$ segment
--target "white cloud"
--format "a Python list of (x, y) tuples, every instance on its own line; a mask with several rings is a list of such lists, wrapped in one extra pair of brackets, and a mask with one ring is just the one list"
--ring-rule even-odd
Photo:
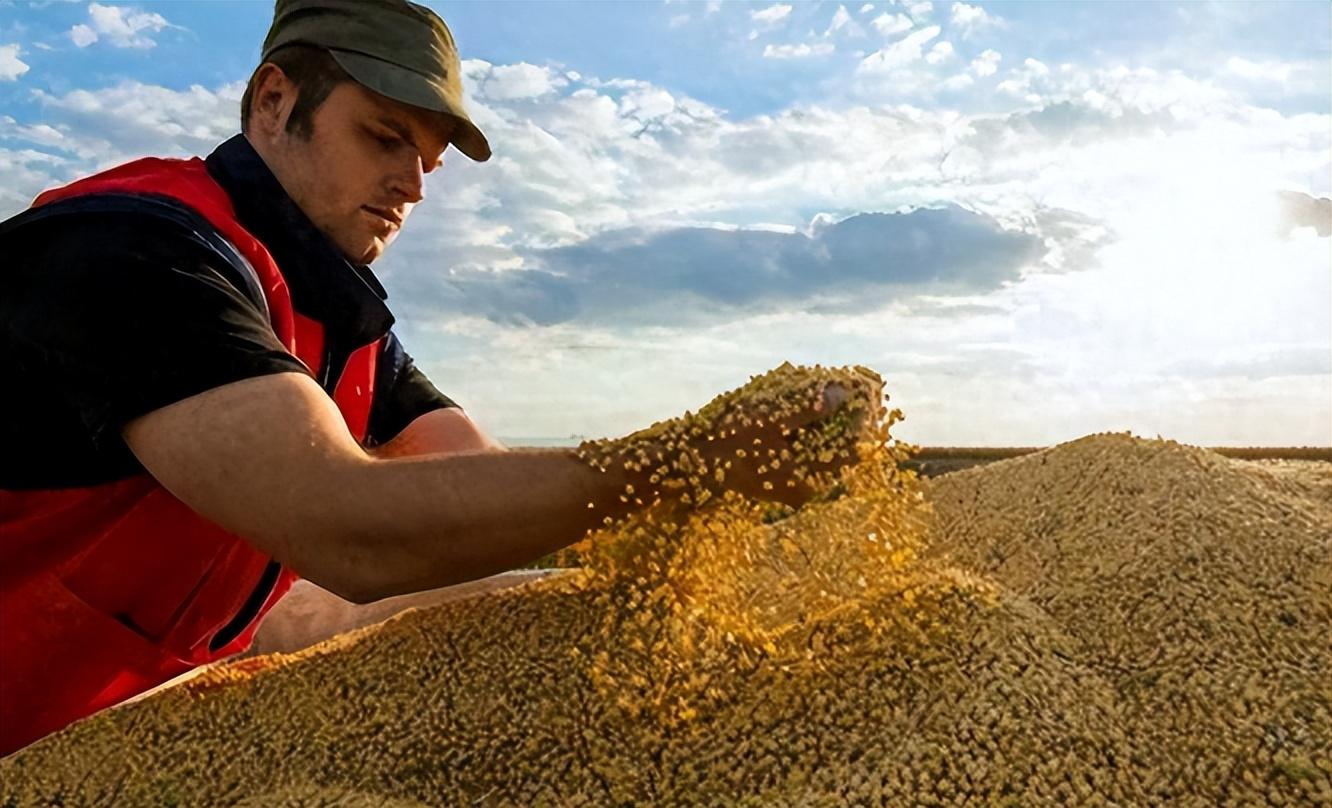
[(950, 18), (953, 26), (959, 29), (965, 38), (976, 32), (992, 27), (1006, 27), (1006, 21), (996, 15), (991, 15), (978, 5), (972, 5), (962, 2), (956, 2), (952, 5)]
[(753, 11), (749, 14), (753, 20), (762, 24), (771, 25), (776, 23), (787, 17), (790, 13), (792, 9), (792, 5), (779, 3), (757, 11)]
[(884, 13), (871, 22), (880, 34), (888, 36), (910, 30), (913, 26), (911, 19), (904, 15)]
[(933, 4), (928, 0), (908, 0), (907, 5), (908, 12), (914, 19), (919, 20), (929, 15), (933, 9)]
[(860, 7), (859, 12), (861, 15), (866, 14), (871, 12), (875, 9), (872, 3), (866, 3)]
[[(475, 68), (469, 74), (475, 85), (475, 92), (482, 97), (498, 100), (529, 99), (546, 95), (566, 85), (570, 79), (551, 68), (534, 65), (524, 62), (508, 65), (490, 66), (480, 60), (471, 60)], [(484, 64), (490, 69), (480, 72), (479, 66)]]
[(930, 64), (940, 64), (950, 59), (955, 53), (953, 46), (947, 41), (936, 42), (924, 59)]
[(937, 25), (916, 31), (880, 50), (865, 57), (856, 68), (857, 73), (868, 74), (889, 72), (908, 65), (921, 59), (923, 46), (939, 34), (941, 29)]
[(964, 73), (952, 76), (941, 83), (941, 87), (945, 90), (954, 92), (968, 87), (975, 83), (971, 75)]
[(1279, 82), (1283, 82), (1289, 79), (1293, 69), (1293, 65), (1279, 62), (1254, 62), (1238, 57), (1231, 57), (1227, 63), (1227, 71), (1246, 79)]
[(98, 90), (75, 90), (62, 95), (53, 95), (41, 90), (34, 91), (34, 97), (43, 109), (43, 114), (57, 120), (61, 126), (59, 148), (81, 161), (96, 167), (130, 157), (152, 154), (164, 156), (187, 156), (205, 153), (239, 128), (239, 101), (245, 84), (239, 81), (212, 91), (198, 85), (182, 91), (129, 81)]
[(987, 49), (971, 62), (971, 68), (978, 77), (986, 77), (994, 74), (998, 70), (998, 65), (1002, 58), (1000, 53), (992, 49)]
[(69, 32), (69, 37), (77, 47), (82, 48), (92, 44), (97, 41), (98, 37), (97, 33), (89, 26), (85, 24), (76, 24)]
[(705, 16), (713, 14), (719, 11), (721, 7), (721, 0), (707, 0), (705, 7)]
[(833, 44), (824, 42), (811, 45), (805, 43), (781, 45), (775, 46), (771, 44), (766, 45), (762, 54), (764, 58), (781, 59), (802, 58), (814, 56), (824, 56), (832, 54), (835, 49)]
[(845, 26), (853, 20), (844, 5), (839, 5), (827, 29), (827, 33), (835, 32)]
[(21, 125), (14, 118), (7, 116), (0, 116), (0, 138), (21, 140), (44, 146), (62, 147), (65, 142), (65, 135), (59, 130), (47, 124)]
[(853, 19), (843, 4), (839, 6), (823, 36), (829, 36), (839, 31), (844, 29), (847, 34), (851, 36), (862, 36), (866, 33)]
[[(1042, 93), (1058, 86), (1058, 79), (1052, 76), (1052, 71), (1043, 63), (1031, 57), (1024, 60), (1023, 65), (1010, 71), (1009, 76), (996, 86), (996, 91), (1025, 100), (1029, 103), (1036, 104), (1042, 103), (1044, 97)], [(1087, 103), (1096, 103), (1095, 99), (1104, 98), (1094, 91), (1088, 91), (1092, 94), (1086, 97)]]
[(19, 58), (20, 48), (16, 43), (9, 45), (0, 45), (0, 81), (14, 81), (30, 70), (29, 66)]
[(161, 14), (143, 11), (131, 6), (114, 6), (93, 2), (88, 7), (91, 24), (79, 24), (70, 29), (69, 35), (74, 44), (81, 48), (92, 44), (103, 38), (116, 47), (143, 49), (152, 48), (156, 44), (150, 35), (172, 26)]
[(182, 91), (134, 82), (126, 82), (96, 90), (74, 90), (59, 96), (37, 89), (32, 96), (41, 109), (40, 116), (47, 123), (25, 124), (0, 114), (0, 220), (26, 207), (39, 191), (140, 156), (188, 157), (205, 155), (239, 128), (239, 100), (245, 84), (237, 82), (209, 90), (197, 85)]
[(673, 15), (668, 22), (668, 27), (673, 29), (674, 28), (680, 27), (688, 23), (690, 19), (690, 15), (686, 13), (685, 14)]
[(648, 86), (629, 93), (622, 97), (619, 104), (619, 111), (622, 116), (643, 122), (662, 119), (669, 115), (677, 109), (676, 99), (670, 92), (656, 87)]
[[(0, 220), (5, 219), (27, 207), (37, 193), (55, 184), (55, 178), (65, 179), (68, 175), (69, 161), (46, 152), (28, 148), (10, 149), (0, 145)], [(3, 120), (0, 120), (0, 140), (4, 139)]]

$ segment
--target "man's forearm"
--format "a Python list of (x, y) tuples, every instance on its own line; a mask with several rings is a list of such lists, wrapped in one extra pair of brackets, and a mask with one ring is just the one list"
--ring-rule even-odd
[[(571, 448), (442, 454), (370, 460), (357, 471), (354, 491), (336, 493), (348, 513), (345, 523), (352, 533), (342, 545), (350, 556), (344, 560), (358, 582), (358, 600), (365, 601), (464, 582), (516, 567), (580, 540), (590, 528), (600, 527), (607, 516), (615, 519), (636, 508), (633, 497), (648, 494), (650, 470), (632, 471), (614, 463), (604, 472), (579, 459)], [(635, 493), (621, 501), (627, 485), (635, 485)]]

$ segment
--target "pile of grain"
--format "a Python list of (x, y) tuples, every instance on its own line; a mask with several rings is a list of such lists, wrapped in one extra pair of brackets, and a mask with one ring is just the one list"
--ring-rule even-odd
[(1091, 436), (1041, 452), (923, 482), (939, 516), (929, 553), (975, 573), (1026, 601), (1060, 626), (1069, 639), (1065, 652), (1113, 694), (1118, 728), (1134, 741), (1128, 767), (1148, 803), (1159, 804), (1196, 795), (1204, 804), (1332, 804), (1332, 464), (1300, 461), (1266, 462), (1235, 460), (1175, 442), (1109, 434)]
[(724, 494), (679, 524), (642, 517), (583, 542), (583, 570), (405, 615), (294, 655), (261, 657), (216, 668), (180, 687), (93, 717), (0, 762), (0, 804), (493, 805), (725, 804), (735, 805), (952, 804), (1315, 804), (1332, 801), (1332, 466), (1318, 462), (1263, 466), (1168, 442), (1107, 433), (926, 482), (882, 466), (884, 430), (840, 490), (774, 522), (772, 511)]

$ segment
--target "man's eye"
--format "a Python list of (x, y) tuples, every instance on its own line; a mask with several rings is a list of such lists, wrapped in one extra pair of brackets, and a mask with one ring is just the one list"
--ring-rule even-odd
[(400, 144), (401, 140), (395, 136), (373, 135), (374, 139), (382, 146), (387, 149), (391, 149), (395, 148)]

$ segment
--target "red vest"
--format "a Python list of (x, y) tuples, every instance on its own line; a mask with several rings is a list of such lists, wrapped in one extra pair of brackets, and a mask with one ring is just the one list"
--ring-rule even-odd
[[(239, 537), (195, 513), (146, 473), (109, 483), (73, 489), (0, 492), (0, 755), (5, 755), (90, 714), (134, 696), (191, 669), (247, 649), (263, 617), (299, 577)], [(209, 176), (202, 161), (146, 158), (38, 195), (33, 207), (80, 195), (101, 193), (148, 194), (173, 198), (203, 216), (254, 268), (267, 300), (274, 332), (286, 348), (318, 375), (323, 361), (323, 326), (293, 311), (285, 280), (267, 249), (240, 225), (227, 193)], [(332, 396), (354, 437), (364, 442), (380, 345), (380, 339), (351, 353)]]

